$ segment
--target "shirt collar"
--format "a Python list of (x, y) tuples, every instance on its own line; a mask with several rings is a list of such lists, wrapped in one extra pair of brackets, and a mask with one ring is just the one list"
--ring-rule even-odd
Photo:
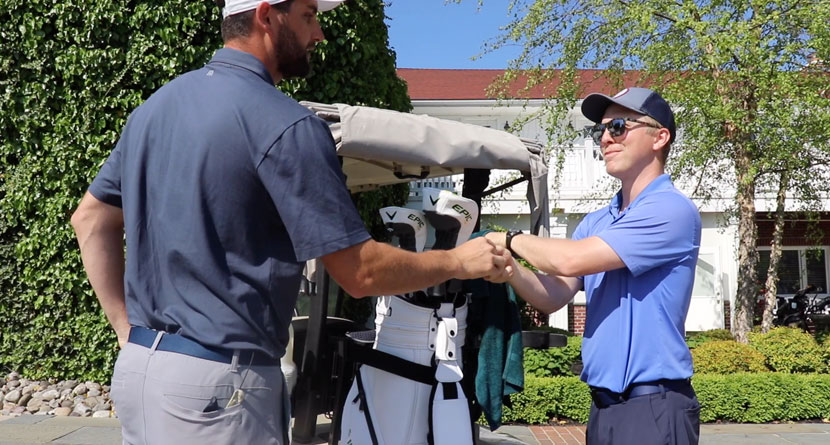
[(252, 72), (273, 86), (273, 80), (263, 63), (250, 53), (230, 48), (222, 48), (216, 51), (209, 64), (216, 63), (231, 65), (246, 69)]
[[(634, 207), (642, 200), (644, 196), (656, 191), (673, 186), (671, 180), (668, 174), (662, 174), (650, 182), (627, 208), (626, 211)], [(621, 189), (612, 200), (609, 206), (609, 212), (615, 217), (621, 216), (622, 192)]]

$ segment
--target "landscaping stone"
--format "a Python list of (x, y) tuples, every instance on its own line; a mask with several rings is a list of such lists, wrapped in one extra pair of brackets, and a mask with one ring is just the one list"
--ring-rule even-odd
[(60, 381), (54, 378), (43, 380), (32, 380), (21, 377), (18, 372), (11, 372), (4, 378), (0, 377), (0, 416), (17, 417), (23, 415), (46, 415), (101, 418), (116, 417), (109, 395), (110, 387), (96, 382), (71, 380)]

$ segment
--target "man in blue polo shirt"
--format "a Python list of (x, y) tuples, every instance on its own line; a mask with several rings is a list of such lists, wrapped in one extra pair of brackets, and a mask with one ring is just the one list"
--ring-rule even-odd
[(492, 279), (509, 281), (519, 295), (541, 310), (551, 313), (566, 305), (581, 288), (585, 290), (587, 302), (586, 326), (582, 346), (584, 368), (581, 377), (590, 385), (593, 401), (586, 435), (588, 444), (697, 444), (699, 435), (699, 405), (689, 381), (692, 374), (691, 355), (685, 343), (684, 325), (690, 301), (701, 236), (701, 223), (698, 210), (691, 201), (674, 187), (664, 169), (670, 146), (676, 135), (674, 115), (666, 101), (658, 93), (642, 88), (628, 88), (612, 97), (600, 94), (589, 94), (581, 105), (582, 113), (596, 124), (591, 129), (594, 140), (601, 148), (608, 173), (621, 181), (621, 189), (607, 207), (587, 215), (575, 230), (571, 239), (543, 239), (515, 232), (488, 234), (491, 240), (523, 258), (544, 273), (535, 273), (521, 266)]
[(323, 37), (316, 12), (334, 8), (343, 0), (219, 0), (223, 9), (222, 33), (225, 44), (204, 68), (184, 74), (161, 88), (131, 114), (118, 143), (86, 193), (72, 218), (88, 278), (122, 346), (113, 374), (111, 394), (121, 421), (125, 444), (287, 444), (288, 401), (279, 362), (288, 341), (288, 330), (306, 259), (321, 258), (332, 277), (352, 296), (401, 294), (455, 278), (465, 279), (497, 274), (510, 258), (486, 239), (477, 239), (451, 250), (415, 254), (371, 240), (349, 196), (328, 127), (323, 121), (273, 87), (283, 78), (308, 74), (310, 52)]

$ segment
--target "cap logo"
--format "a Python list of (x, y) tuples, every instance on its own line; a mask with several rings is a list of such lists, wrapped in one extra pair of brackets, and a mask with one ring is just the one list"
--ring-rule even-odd
[(629, 92), (629, 88), (625, 88), (625, 89), (621, 91), (612, 97), (616, 99), (624, 95)]

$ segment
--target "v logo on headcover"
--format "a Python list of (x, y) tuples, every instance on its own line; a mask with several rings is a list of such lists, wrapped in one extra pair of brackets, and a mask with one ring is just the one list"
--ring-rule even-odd
[(435, 199), (434, 200), (432, 196), (429, 196), (430, 201), (433, 206), (437, 203), (440, 198), (441, 197), (438, 197)]
[(397, 214), (397, 212), (392, 213), (386, 212), (386, 214), (390, 220), (393, 219), (394, 219)]

